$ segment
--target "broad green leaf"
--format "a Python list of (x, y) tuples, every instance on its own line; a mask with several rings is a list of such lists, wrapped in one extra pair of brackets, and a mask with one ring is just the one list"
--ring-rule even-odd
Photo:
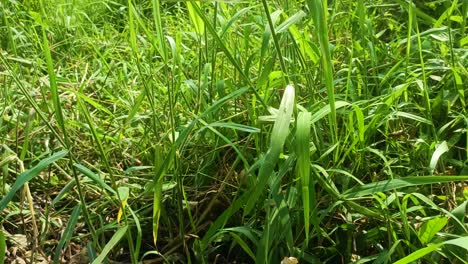
[(443, 244), (441, 243), (437, 244), (433, 244), (426, 247), (418, 250), (407, 256), (401, 259), (394, 263), (395, 264), (405, 264), (410, 263), (417, 260), (430, 253), (440, 248)]
[(464, 248), (466, 250), (468, 250), (468, 236), (463, 236), (465, 237), (462, 237), (450, 240), (443, 242), (444, 245), (447, 244), (453, 245)]
[(448, 217), (436, 217), (438, 218), (434, 218), (427, 221), (422, 225), (418, 231), (418, 236), (422, 244), (424, 245), (428, 244), (437, 233), (445, 227), (448, 221)]
[(462, 237), (446, 241), (442, 243), (434, 244), (432, 244), (424, 248), (418, 250), (394, 263), (395, 264), (405, 264), (413, 262), (434, 251), (437, 250), (443, 246), (448, 244), (458, 246), (468, 250), (468, 236), (464, 236), (466, 237)]
[(35, 166), (29, 170), (24, 172), (19, 175), (10, 190), (0, 202), (0, 211), (6, 208), (7, 204), (12, 200), (15, 194), (24, 184), (32, 179), (37, 176), (40, 172), (46, 168), (51, 164), (64, 157), (68, 154), (68, 150), (63, 150), (53, 154), (53, 155), (42, 160)]
[(104, 247), (101, 253), (92, 263), (93, 264), (98, 264), (103, 263), (106, 258), (106, 257), (110, 252), (119, 242), (126, 233), (128, 228), (128, 226), (122, 226), (117, 230), (109, 241)]

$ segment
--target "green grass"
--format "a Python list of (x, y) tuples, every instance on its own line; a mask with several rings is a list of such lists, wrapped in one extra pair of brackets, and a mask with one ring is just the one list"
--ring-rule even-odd
[(3, 1), (0, 5), (0, 257), (6, 264), (19, 258), (32, 262), (68, 263), (79, 258), (88, 263), (156, 261), (170, 263), (278, 263), (286, 257), (296, 257), (300, 263), (465, 263), (468, 258), (467, 206), (468, 202), (468, 122), (466, 104), (468, 72), (467, 1), (320, 1), (122, 1), (43, 1)]

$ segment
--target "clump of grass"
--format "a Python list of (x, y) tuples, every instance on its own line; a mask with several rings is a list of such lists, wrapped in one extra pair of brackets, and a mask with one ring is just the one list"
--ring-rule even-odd
[[(1, 198), (0, 260), (28, 259), (31, 263), (43, 259), (56, 263), (75, 261), (79, 256), (84, 262), (99, 263), (110, 260), (136, 263), (147, 260), (169, 263), (279, 263), (285, 256), (298, 258), (300, 263), (393, 263), (463, 263), (468, 259), (466, 222), (468, 166), (468, 120), (466, 116), (467, 68), (466, 1), (440, 1), (432, 3), (421, 1), (344, 1), (333, 3), (318, 0), (269, 2), (238, 1), (188, 2), (102, 0), (77, 2), (57, 1), (4, 1), (0, 6), (0, 129)], [(8, 248), (14, 241), (9, 235), (25, 236), (35, 243), (18, 245), (16, 253)]]

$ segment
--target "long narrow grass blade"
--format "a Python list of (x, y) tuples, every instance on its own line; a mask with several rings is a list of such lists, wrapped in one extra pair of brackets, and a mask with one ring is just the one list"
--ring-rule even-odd
[(2, 229), (0, 229), (0, 264), (3, 264), (5, 259), (6, 253), (6, 240), (5, 235)]
[(281, 69), (283, 73), (282, 77), (283, 76), (285, 83), (289, 83), (289, 79), (287, 70), (285, 65), (284, 60), (279, 42), (274, 25), (273, 24), (269, 9), (268, 8), (267, 2), (266, 0), (262, 0), (262, 2), (267, 19), (270, 30), (278, 57), (280, 64)]
[[(217, 33), (217, 32), (213, 26), (208, 20), (197, 5), (192, 5), (194, 11), (203, 21), (207, 29), (210, 33), (214, 39), (216, 43), (239, 73), (241, 78), (247, 83), (249, 87), (254, 93), (256, 97), (260, 102), (263, 106), (267, 106), (263, 99), (257, 91), (252, 83), (250, 79), (245, 73), (245, 72), (241, 66), (240, 62), (235, 58), (226, 46)], [(196, 1), (190, 0), (192, 3)]]
[(258, 199), (264, 190), (264, 189), (269, 178), (272, 174), (286, 139), (289, 133), (289, 127), (294, 105), (295, 92), (293, 86), (288, 85), (285, 90), (271, 135), (269, 149), (261, 166), (256, 184), (247, 203), (244, 214), (248, 214), (253, 208), (255, 204), (259, 202)]
[[(159, 225), (159, 221), (161, 212), (162, 190), (163, 183), (163, 179), (161, 176), (155, 183), (153, 190), (153, 207), (152, 226), (153, 242), (156, 247), (158, 235)], [(154, 153), (154, 161), (155, 171), (159, 170), (163, 163), (162, 152), (160, 147), (156, 147)]]
[(331, 109), (330, 116), (330, 128), (332, 135), (332, 142), (336, 144), (338, 135), (337, 128), (337, 124), (335, 102), (335, 97), (333, 75), (333, 66), (331, 58), (330, 49), (330, 45), (328, 35), (327, 19), (326, 14), (327, 10), (325, 9), (326, 1), (320, 0), (308, 0), (307, 2), (316, 27), (316, 33), (319, 40), (321, 53), (321, 59), (323, 67), (323, 71), (327, 92), (328, 101)]
[[(309, 240), (310, 210), (311, 206), (316, 206), (310, 204), (311, 199), (310, 195), (311, 193), (309, 187), (314, 188), (314, 186), (311, 186), (310, 179), (310, 126), (311, 116), (310, 112), (300, 112), (298, 116), (296, 132), (296, 136), (297, 166), (296, 165), (297, 173), (297, 177), (300, 179), (302, 187), (302, 194), (304, 221), (304, 226), (306, 238), (306, 245)], [(315, 197), (312, 198), (315, 200)]]
[(96, 183), (102, 188), (108, 191), (113, 194), (116, 194), (115, 190), (113, 189), (108, 185), (105, 182), (100, 176), (96, 174), (86, 167), (78, 163), (74, 163), (73, 166), (79, 170), (82, 173)]
[[(44, 21), (41, 26), (42, 35), (42, 39), (44, 47), (43, 49), (44, 55), (46, 59), (47, 64), (47, 68), (49, 76), (49, 82), (52, 99), (53, 104), (54, 108), (54, 112), (57, 118), (57, 122), (62, 131), (66, 144), (67, 142), (67, 134), (64, 121), (58, 89), (52, 56), (50, 50), (49, 42), (46, 31), (46, 22)], [(47, 17), (41, 0), (40, 2), (41, 6), (42, 16), (44, 19)]]
[(165, 45), (164, 34), (162, 26), (162, 23), (160, 7), (160, 1), (158, 0), (152, 0), (152, 5), (153, 11), (152, 9), (154, 24), (155, 22), (156, 31), (158, 42), (159, 51), (165, 61), (167, 61), (167, 53)]
[(63, 234), (55, 250), (53, 262), (54, 264), (59, 263), (60, 258), (62, 253), (62, 249), (65, 248), (70, 241), (72, 237), (73, 233), (79, 217), (81, 213), (81, 204), (80, 204), (76, 206), (75, 207), (68, 221), (67, 225)]
[(440, 248), (445, 245), (454, 245), (466, 249), (464, 250), (468, 250), (468, 236), (464, 236), (466, 237), (462, 237), (454, 239), (449, 240), (442, 243), (434, 244), (432, 244), (424, 248), (420, 249), (405, 257), (395, 262), (394, 264), (404, 264), (411, 263)]
[(397, 179), (380, 181), (379, 182), (371, 183), (353, 188), (343, 193), (343, 198), (357, 198), (362, 197), (373, 194), (377, 192), (383, 192), (407, 187), (424, 185), (431, 184), (453, 182), (464, 181), (468, 181), (468, 176), (455, 176), (447, 175), (445, 176), (424, 176), (406, 177)]
[(396, 264), (404, 264), (411, 263), (417, 260), (434, 251), (440, 248), (443, 244), (441, 243), (437, 244), (433, 244), (426, 247), (418, 250), (407, 256), (393, 263)]
[(51, 164), (64, 157), (68, 154), (68, 150), (63, 150), (58, 152), (53, 155), (42, 160), (35, 166), (29, 170), (24, 172), (19, 175), (10, 190), (0, 202), (0, 211), (6, 208), (7, 204), (12, 200), (15, 194), (24, 184), (32, 179), (37, 176), (40, 172), (46, 168)]
[(101, 253), (92, 263), (93, 264), (98, 264), (103, 263), (107, 256), (110, 252), (119, 242), (126, 233), (128, 228), (128, 226), (122, 226), (117, 230), (109, 241), (104, 247)]

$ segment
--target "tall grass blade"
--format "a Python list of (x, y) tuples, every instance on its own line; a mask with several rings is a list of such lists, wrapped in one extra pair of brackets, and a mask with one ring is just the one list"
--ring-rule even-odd
[(244, 215), (247, 215), (259, 201), (258, 200), (264, 190), (269, 178), (273, 173), (274, 169), (286, 139), (289, 133), (289, 127), (294, 107), (295, 90), (293, 86), (288, 85), (285, 90), (273, 128), (270, 139), (270, 145), (259, 171), (257, 181), (252, 191), (244, 211)]
[(96, 174), (86, 167), (81, 164), (77, 163), (74, 163), (73, 166), (78, 169), (78, 170), (97, 184), (102, 188), (108, 191), (113, 194), (116, 194), (115, 190), (106, 183), (105, 182), (100, 176)]
[(57, 84), (56, 75), (52, 58), (50, 48), (48, 37), (46, 32), (47, 22), (46, 20), (47, 16), (43, 5), (43, 1), (40, 1), (41, 8), (42, 22), (41, 28), (42, 34), (42, 39), (44, 47), (43, 48), (44, 55), (46, 59), (47, 64), (47, 68), (49, 76), (49, 82), (52, 99), (54, 110), (55, 116), (56, 114), (58, 124), (61, 129), (64, 136), (65, 141), (67, 144), (67, 132), (65, 126), (61, 105), (59, 93)]
[(284, 60), (279, 42), (272, 19), (270, 15), (270, 12), (268, 8), (267, 2), (266, 0), (262, 0), (263, 7), (265, 12), (270, 30), (278, 57), (280, 64), (281, 69), (283, 73), (284, 82), (286, 82), (284, 84), (290, 83), (287, 70), (285, 65)]
[[(163, 181), (163, 177), (160, 177), (155, 183), (153, 191), (153, 207), (152, 226), (153, 242), (156, 247), (158, 237), (159, 221), (161, 212), (162, 192)], [(162, 153), (161, 149), (157, 145), (154, 152), (154, 161), (155, 171), (159, 170), (163, 163)]]
[[(199, 8), (198, 5), (191, 5), (194, 11), (203, 21), (207, 29), (210, 33), (214, 39), (214, 40), (219, 47), (238, 72), (242, 79), (254, 93), (256, 97), (265, 108), (267, 106), (263, 99), (255, 88), (250, 79), (245, 73), (240, 63), (232, 54), (218, 35), (216, 30)], [(190, 0), (191, 3), (196, 1)]]
[(157, 37), (158, 41), (158, 45), (159, 51), (162, 56), (164, 61), (168, 60), (167, 56), (167, 52), (165, 44), (164, 32), (162, 27), (162, 23), (160, 5), (160, 0), (153, 0), (151, 1), (152, 5), (152, 8), (153, 18), (156, 30)]
[[(313, 190), (315, 187), (310, 181), (310, 126), (311, 116), (310, 112), (300, 112), (298, 116), (296, 132), (296, 139), (297, 163), (296, 167), (297, 171), (297, 176), (300, 180), (302, 189), (303, 213), (304, 221), (304, 226), (306, 238), (305, 244), (308, 245), (309, 237), (310, 215), (310, 208), (315, 204), (310, 204), (311, 198), (311, 193), (315, 194)], [(312, 200), (315, 201), (315, 197), (312, 197)]]
[(326, 1), (320, 0), (307, 0), (307, 3), (316, 27), (316, 34), (318, 38), (320, 44), (321, 58), (325, 83), (327, 90), (327, 96), (331, 111), (330, 122), (329, 124), (332, 136), (332, 142), (336, 143), (338, 138), (337, 123), (335, 103), (335, 96), (333, 76), (333, 66), (331, 58), (330, 49), (330, 43), (328, 37), (328, 31), (326, 14), (327, 10), (325, 9)]

